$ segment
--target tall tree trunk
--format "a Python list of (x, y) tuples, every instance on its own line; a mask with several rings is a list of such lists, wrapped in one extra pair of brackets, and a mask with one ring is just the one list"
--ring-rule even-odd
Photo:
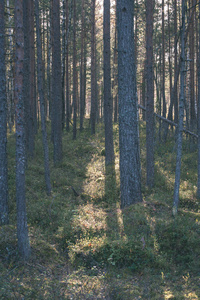
[[(142, 98), (142, 104), (145, 108), (146, 106), (146, 60), (145, 58), (144, 65), (142, 73), (142, 92), (141, 90)], [(146, 114), (144, 110), (142, 112), (142, 118), (144, 122), (146, 119)]]
[(180, 89), (179, 110), (179, 121), (178, 125), (177, 142), (176, 166), (175, 178), (174, 193), (173, 210), (173, 214), (176, 215), (177, 213), (179, 198), (180, 177), (181, 173), (181, 167), (182, 147), (182, 136), (183, 128), (184, 108), (184, 99), (185, 95), (184, 88), (185, 68), (185, 0), (182, 0), (182, 19), (181, 40), (181, 70)]
[(96, 0), (91, 0), (91, 114), (90, 118), (91, 124), (91, 134), (95, 134), (95, 130), (96, 114), (96, 72), (95, 67), (96, 69), (95, 44), (95, 8)]
[[(190, 130), (193, 131), (197, 128), (195, 128), (196, 122), (195, 103), (195, 92), (194, 85), (195, 77), (194, 79), (195, 74), (194, 65), (194, 58), (195, 60), (194, 53), (195, 49), (194, 38), (194, 28), (195, 30), (194, 23), (194, 13), (192, 16), (190, 28), (189, 37), (190, 58)], [(190, 3), (191, 6), (195, 5), (194, 4), (194, 0), (191, 0)]]
[(23, 46), (24, 44), (23, 21), (23, 0), (15, 0), (15, 41), (16, 45), (15, 56), (15, 109), (16, 141), (16, 190), (17, 212), (17, 228), (18, 248), (19, 252), (23, 259), (28, 259), (30, 255), (30, 246), (28, 234), (27, 216), (26, 209), (25, 184), (25, 130), (24, 126), (25, 121), (24, 114), (23, 87), (23, 72), (24, 50)]
[(6, 85), (5, 52), (5, 30), (4, 15), (4, 11), (5, 7), (4, 0), (0, 0), (0, 179), (1, 177), (0, 184), (0, 225), (7, 224), (9, 223), (8, 210), (8, 185), (7, 164), (7, 122), (6, 89)]
[(169, 80), (170, 92), (169, 94), (171, 99), (172, 91), (172, 72), (171, 57), (171, 38), (170, 23), (170, 0), (168, 0), (168, 33), (169, 37), (168, 42), (168, 49), (169, 57), (168, 55), (169, 69)]
[[(174, 0), (174, 84), (173, 91), (174, 89), (172, 96), (174, 100), (174, 122), (177, 123), (178, 123), (178, 101), (177, 90), (177, 86), (178, 80), (176, 80), (177, 68), (178, 70), (177, 61), (177, 53), (178, 51), (177, 46), (178, 42), (177, 29), (177, 0)], [(171, 119), (172, 121), (172, 117), (170, 114)], [(172, 106), (173, 108), (173, 105)]]
[(48, 107), (47, 116), (50, 120), (51, 118), (51, 8), (49, 8), (49, 11), (47, 19), (47, 95)]
[(51, 193), (50, 171), (49, 168), (49, 153), (47, 136), (46, 127), (45, 113), (44, 94), (44, 90), (42, 84), (43, 84), (42, 77), (42, 51), (41, 34), (39, 18), (39, 5), (38, 0), (35, 0), (35, 9), (36, 25), (37, 45), (37, 69), (38, 89), (40, 101), (40, 107), (41, 121), (42, 133), (43, 141), (44, 159), (45, 179), (47, 195), (50, 195)]
[(77, 62), (76, 45), (76, 0), (73, 0), (73, 139), (76, 139), (77, 127), (77, 123), (76, 125), (77, 119), (77, 75), (76, 66)]
[(141, 186), (140, 157), (139, 148), (138, 125), (137, 102), (135, 80), (136, 73), (134, 55), (134, 44), (133, 21), (133, 4), (132, 0), (118, 0), (117, 4), (118, 50), (118, 69), (119, 99), (119, 135), (120, 157), (120, 179), (121, 201), (121, 206), (122, 208), (131, 204), (142, 201)]
[(162, 113), (164, 118), (166, 118), (166, 107), (165, 90), (165, 32), (164, 15), (164, 9), (165, 5), (164, 4), (164, 0), (162, 0), (162, 94), (163, 104), (163, 108)]
[(197, 69), (198, 75), (198, 120), (197, 124), (198, 128), (198, 146), (198, 171), (197, 188), (197, 196), (199, 200), (200, 198), (200, 9), (199, 11), (199, 42), (198, 59), (198, 71)]
[(115, 38), (114, 55), (114, 65), (113, 67), (114, 71), (113, 69), (114, 81), (114, 96), (113, 94), (114, 98), (114, 122), (117, 123), (118, 119), (118, 93), (117, 76), (117, 25), (116, 23), (115, 30)]
[(71, 116), (70, 109), (70, 102), (69, 87), (70, 89), (69, 80), (69, 40), (68, 42), (69, 34), (69, 30), (71, 22), (72, 8), (72, 1), (74, 0), (71, 0), (71, 5), (70, 14), (69, 11), (69, 2), (70, 1), (66, 0), (66, 44), (65, 42), (66, 50), (66, 75), (65, 73), (66, 79), (66, 105), (65, 103), (66, 109), (66, 130), (69, 131), (70, 127), (70, 120)]
[(6, 2), (6, 11), (8, 15), (8, 19), (7, 23), (9, 38), (8, 36), (9, 50), (9, 57), (12, 61), (9, 66), (8, 68), (7, 79), (8, 77), (7, 84), (7, 112), (8, 124), (10, 133), (11, 133), (13, 125), (14, 125), (14, 95), (13, 91), (14, 89), (13, 84), (14, 86), (14, 79), (13, 81), (14, 76), (13, 72), (14, 68), (13, 65), (14, 63), (12, 57), (13, 59), (13, 37), (12, 28), (13, 20), (11, 16), (10, 5), (10, 1), (8, 0)]
[(154, 11), (153, 4), (153, 0), (146, 0), (146, 43), (147, 65), (147, 91), (146, 114), (146, 164), (147, 172), (146, 183), (148, 187), (153, 187), (154, 183), (154, 83), (153, 60), (153, 9)]
[(67, 29), (66, 24), (66, 9), (65, 4), (66, 6), (66, 0), (63, 0), (62, 3), (62, 8), (63, 12), (62, 19), (62, 129), (64, 129), (65, 123), (65, 103), (66, 105), (65, 96), (65, 77), (66, 73), (65, 71), (66, 63), (65, 65), (66, 55), (66, 33)]
[(31, 124), (30, 119), (31, 121), (30, 114), (30, 77), (29, 79), (30, 73), (30, 50), (29, 41), (30, 24), (29, 22), (30, 18), (29, 14), (28, 3), (31, 0), (26, 0), (28, 1), (23, 1), (23, 17), (24, 37), (24, 61), (23, 65), (24, 71), (23, 70), (24, 75), (23, 82), (23, 91), (24, 103), (25, 123), (25, 133), (26, 153), (31, 157), (33, 157), (34, 153), (34, 148), (30, 146), (29, 142), (31, 141), (30, 135), (31, 129)]
[(30, 89), (29, 93), (30, 97), (29, 103), (30, 111), (30, 128), (29, 139), (30, 139), (29, 143), (29, 147), (34, 151), (35, 147), (35, 135), (37, 132), (37, 110), (36, 105), (37, 107), (36, 100), (36, 86), (35, 65), (35, 56), (34, 31), (34, 1), (30, 0), (32, 1), (28, 1), (29, 17), (29, 46), (29, 54), (30, 64), (29, 68), (30, 74), (29, 73), (30, 83), (29, 87)]
[(52, 58), (53, 80), (53, 118), (52, 120), (54, 128), (53, 129), (53, 134), (54, 154), (54, 163), (59, 162), (62, 158), (62, 98), (61, 69), (61, 57), (60, 34), (60, 0), (53, 0), (53, 7), (52, 5), (53, 13), (53, 44)]
[(83, 129), (83, 123), (85, 110), (84, 103), (84, 46), (85, 40), (84, 42), (85, 30), (85, 0), (82, 0), (82, 4), (81, 13), (82, 17), (81, 18), (81, 55), (80, 72), (80, 131), (84, 130)]
[(104, 112), (105, 134), (105, 161), (106, 165), (113, 164), (114, 164), (114, 156), (113, 133), (113, 124), (112, 120), (113, 106), (111, 92), (111, 79), (110, 56), (110, 0), (104, 0), (104, 9), (103, 28), (104, 50)]

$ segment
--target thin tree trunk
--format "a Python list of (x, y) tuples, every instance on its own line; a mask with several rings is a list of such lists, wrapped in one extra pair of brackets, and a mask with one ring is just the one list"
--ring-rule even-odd
[(35, 147), (35, 135), (37, 132), (37, 124), (36, 119), (37, 121), (36, 102), (36, 86), (35, 65), (35, 54), (34, 33), (34, 3), (32, 0), (28, 2), (29, 16), (29, 45), (29, 54), (30, 64), (29, 68), (30, 74), (29, 73), (30, 82), (29, 89), (30, 89), (29, 93), (30, 97), (29, 103), (30, 111), (30, 117), (29, 144), (29, 148), (34, 149), (31, 151), (34, 151)]
[(62, 94), (61, 71), (61, 57), (60, 34), (60, 0), (53, 0), (53, 8), (52, 6), (53, 12), (53, 42), (52, 61), (53, 67), (52, 65), (53, 73), (53, 118), (52, 120), (54, 128), (53, 129), (53, 133), (54, 155), (54, 163), (61, 161), (62, 157)]
[(91, 114), (90, 118), (91, 124), (91, 134), (95, 134), (96, 113), (96, 74), (95, 70), (96, 66), (95, 49), (95, 5), (96, 1), (95, 0), (91, 0)]
[(38, 89), (40, 101), (40, 107), (41, 121), (42, 133), (43, 141), (44, 159), (45, 179), (47, 195), (51, 195), (51, 191), (50, 172), (49, 167), (49, 153), (47, 136), (46, 127), (45, 113), (44, 100), (44, 95), (42, 83), (43, 83), (42, 78), (42, 53), (41, 34), (39, 18), (39, 5), (38, 0), (35, 0), (35, 9), (36, 25), (37, 45), (37, 69)]
[(24, 75), (23, 80), (23, 90), (24, 104), (25, 124), (25, 141), (26, 149), (25, 153), (29, 155), (27, 156), (33, 157), (34, 153), (34, 148), (30, 146), (31, 139), (30, 136), (31, 131), (30, 104), (30, 55), (29, 48), (30, 50), (29, 42), (30, 24), (29, 22), (30, 18), (29, 14), (28, 3), (31, 0), (26, 0), (28, 1), (23, 1), (23, 18), (24, 38), (24, 56), (23, 71)]
[(198, 128), (198, 171), (197, 188), (197, 196), (200, 200), (200, 9), (199, 11), (199, 43), (198, 60), (198, 92), (198, 120), (197, 124)]
[(51, 16), (51, 12), (50, 14), (51, 9), (49, 9), (49, 13), (47, 19), (47, 94), (48, 106), (48, 110), (47, 115), (50, 120), (51, 118)]
[(66, 6), (66, 0), (63, 0), (62, 3), (63, 14), (62, 17), (62, 129), (64, 129), (65, 123), (65, 103), (66, 105), (65, 96), (65, 78), (66, 72), (65, 73), (66, 62), (65, 64), (66, 56), (66, 30), (67, 32), (66, 23), (66, 9), (65, 4)]
[(13, 72), (13, 53), (13, 35), (11, 27), (13, 22), (11, 15), (10, 8), (10, 1), (8, 0), (6, 2), (7, 5), (6, 10), (8, 14), (8, 19), (7, 23), (8, 29), (9, 38), (8, 36), (9, 48), (9, 57), (12, 61), (9, 66), (7, 76), (7, 112), (8, 124), (10, 133), (11, 133), (13, 125), (14, 125), (14, 98), (13, 89), (14, 91), (13, 82), (14, 75)]
[[(194, 13), (191, 20), (191, 23), (189, 35), (189, 39), (190, 57), (190, 130), (194, 131), (195, 129), (196, 122), (195, 103), (195, 99), (194, 78), (195, 73), (194, 66), (194, 52), (195, 48), (194, 39)], [(190, 2), (193, 7), (194, 4), (194, 0), (191, 0)]]
[(104, 50), (104, 112), (105, 134), (105, 161), (106, 165), (113, 164), (114, 164), (114, 156), (113, 133), (113, 125), (112, 120), (113, 106), (111, 92), (111, 79), (110, 56), (110, 0), (104, 0), (104, 9), (103, 28)]
[(77, 123), (76, 125), (77, 119), (77, 77), (76, 66), (77, 62), (76, 51), (76, 0), (73, 0), (73, 140), (77, 139), (76, 138), (77, 128)]
[(165, 32), (164, 15), (164, 9), (165, 5), (164, 4), (164, 0), (162, 0), (162, 91), (163, 107), (163, 113), (162, 113), (164, 118), (166, 118), (166, 107), (165, 90)]
[(179, 198), (180, 177), (181, 173), (181, 167), (182, 147), (182, 138), (183, 128), (184, 108), (184, 96), (185, 98), (184, 89), (185, 69), (185, 0), (182, 0), (182, 20), (181, 41), (181, 70), (180, 89), (179, 110), (179, 119), (177, 137), (177, 145), (176, 164), (175, 181), (174, 190), (173, 211), (173, 215), (176, 215), (177, 213)]
[[(178, 40), (178, 36), (175, 41), (175, 66), (174, 81), (174, 85), (172, 91), (169, 110), (168, 113), (168, 119), (172, 119), (172, 114), (173, 106), (175, 106), (175, 123), (177, 123), (178, 117), (178, 113), (177, 116), (177, 121), (176, 118), (176, 110), (178, 110), (178, 108), (176, 108), (178, 101), (176, 104), (177, 94), (177, 87), (179, 76), (181, 63), (181, 59), (179, 60), (179, 64), (177, 64), (177, 69), (176, 66), (176, 52)], [(195, 0), (193, 8), (189, 19), (187, 28), (185, 31), (185, 43), (187, 42), (187, 38), (189, 33), (192, 18), (195, 11), (196, 0)], [(168, 139), (167, 138), (168, 130), (168, 125), (166, 124), (165, 132), (164, 136), (164, 140)], [(176, 24), (176, 20), (175, 18), (175, 22)], [(176, 2), (176, 0), (175, 0), (175, 4)], [(174, 7), (176, 8), (176, 6)], [(176, 13), (176, 9), (175, 10)]]
[(16, 45), (15, 56), (15, 109), (16, 141), (16, 190), (17, 212), (17, 228), (18, 248), (19, 252), (23, 259), (28, 259), (30, 256), (30, 246), (28, 234), (27, 216), (26, 209), (25, 182), (25, 130), (24, 126), (25, 122), (24, 113), (23, 90), (23, 72), (24, 50), (23, 45), (24, 45), (23, 22), (23, 0), (15, 0), (15, 41)]
[(85, 2), (86, 1), (82, 0), (82, 10), (81, 16), (82, 14), (81, 21), (81, 57), (80, 74), (80, 131), (84, 130), (83, 129), (83, 123), (85, 110), (84, 103), (84, 46), (85, 40), (84, 42), (85, 28)]
[(146, 36), (147, 70), (147, 86), (146, 119), (146, 166), (147, 172), (146, 183), (148, 187), (153, 187), (154, 183), (154, 84), (153, 61), (153, 0), (146, 0)]
[(8, 208), (8, 176), (7, 171), (8, 173), (7, 166), (7, 121), (6, 90), (6, 83), (5, 52), (5, 30), (4, 15), (4, 11), (5, 7), (4, 0), (0, 0), (0, 225), (7, 224), (9, 223)]
[(114, 60), (113, 58), (114, 62), (113, 70), (114, 80), (114, 96), (113, 94), (114, 98), (114, 122), (117, 123), (118, 119), (118, 93), (117, 76), (117, 22), (115, 25), (115, 39), (114, 46), (115, 44), (114, 49)]

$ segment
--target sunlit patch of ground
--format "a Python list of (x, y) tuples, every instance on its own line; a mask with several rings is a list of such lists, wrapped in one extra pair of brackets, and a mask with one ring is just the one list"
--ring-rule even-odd
[[(174, 141), (169, 141), (166, 145), (156, 144), (155, 160), (156, 164), (156, 186), (151, 190), (145, 187), (145, 125), (141, 123), (141, 144), (143, 192), (143, 202), (123, 209), (120, 208), (119, 189), (119, 149), (117, 124), (114, 126), (115, 164), (115, 170), (105, 170), (105, 153), (103, 125), (99, 124), (95, 136), (91, 137), (88, 130), (78, 134), (76, 141), (72, 141), (71, 133), (64, 133), (63, 144), (63, 161), (56, 168), (52, 162), (53, 148), (50, 144), (50, 163), (53, 192), (51, 197), (46, 196), (45, 189), (41, 139), (37, 137), (36, 150), (36, 157), (30, 162), (27, 171), (27, 205), (30, 241), (32, 250), (32, 259), (26, 263), (20, 261), (17, 252), (16, 229), (15, 178), (15, 163), (14, 138), (9, 139), (9, 178), (11, 221), (11, 225), (0, 228), (0, 299), (76, 299), (105, 299), (109, 300), (168, 299), (200, 299), (200, 278), (199, 274), (200, 238), (200, 208), (195, 195), (196, 191), (196, 166), (190, 162), (195, 161), (195, 153), (183, 153), (183, 170), (180, 191), (180, 205), (179, 214), (175, 221), (171, 212), (173, 196), (174, 168), (175, 164)], [(74, 193), (72, 186), (78, 194)]]

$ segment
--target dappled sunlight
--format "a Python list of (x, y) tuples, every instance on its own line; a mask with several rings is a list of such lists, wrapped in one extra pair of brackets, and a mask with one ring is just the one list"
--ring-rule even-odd
[(105, 158), (102, 156), (97, 157), (96, 155), (93, 155), (92, 159), (91, 157), (91, 162), (88, 164), (86, 174), (87, 178), (84, 183), (83, 186), (83, 191), (91, 197), (98, 197), (102, 198), (104, 196), (105, 192), (104, 186), (105, 174)]
[[(163, 144), (156, 152), (156, 186), (151, 190), (143, 186), (143, 202), (132, 205), (123, 209), (120, 208), (119, 169), (119, 152), (117, 127), (115, 133), (115, 167), (110, 169), (105, 167), (105, 151), (103, 126), (99, 126), (96, 137), (92, 137), (85, 132), (81, 133), (77, 140), (69, 143), (70, 133), (64, 134), (63, 143), (64, 153), (62, 163), (56, 166), (50, 163), (53, 192), (51, 197), (46, 197), (44, 185), (44, 173), (42, 161), (42, 148), (38, 138), (36, 145), (36, 155), (40, 158), (30, 161), (26, 179), (27, 185), (27, 206), (30, 240), (32, 251), (32, 260), (26, 264), (16, 263), (17, 257), (16, 228), (12, 225), (0, 228), (0, 266), (2, 270), (2, 280), (0, 284), (0, 291), (8, 300), (10, 295), (14, 298), (47, 299), (121, 299), (125, 300), (136, 299), (199, 299), (199, 225), (200, 220), (199, 205), (195, 195), (196, 191), (196, 177), (192, 178), (194, 166), (189, 167), (193, 155), (183, 156), (183, 172), (181, 181), (179, 214), (175, 221), (171, 214), (174, 179), (174, 153), (168, 152), (165, 156)], [(12, 188), (10, 192), (11, 224), (16, 222), (15, 218), (14, 168), (15, 160), (13, 147), (9, 147), (10, 165), (9, 183)], [(142, 174), (145, 175), (145, 151), (144, 140), (142, 140)], [(9, 143), (15, 143), (14, 139), (9, 137)], [(187, 268), (193, 270), (189, 277)], [(52, 145), (49, 152), (52, 156)], [(144, 139), (144, 131), (140, 136)]]
[(103, 209), (101, 209), (92, 204), (89, 204), (85, 205), (80, 205), (78, 209), (77, 210), (77, 214), (74, 215), (74, 219), (73, 220), (72, 225), (75, 230), (76, 226), (80, 226), (81, 230), (86, 234), (87, 231), (91, 231), (96, 232), (104, 230), (106, 230), (106, 214)]
[(117, 219), (119, 230), (120, 235), (122, 239), (122, 240), (127, 241), (127, 235), (125, 233), (123, 218), (122, 210), (119, 208), (117, 208), (116, 211)]
[(170, 289), (167, 288), (166, 291), (165, 289), (163, 295), (164, 293), (164, 299), (169, 300), (169, 299), (173, 299), (174, 297), (174, 296)]

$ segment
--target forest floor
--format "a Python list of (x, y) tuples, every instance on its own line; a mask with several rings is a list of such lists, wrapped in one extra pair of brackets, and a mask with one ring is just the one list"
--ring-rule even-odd
[(119, 195), (119, 158), (118, 127), (114, 125), (115, 163), (115, 170), (109, 170), (105, 169), (104, 129), (102, 124), (98, 124), (96, 135), (92, 137), (88, 128), (77, 135), (77, 140), (73, 141), (71, 132), (63, 134), (63, 161), (55, 167), (53, 163), (53, 148), (50, 144), (50, 160), (51, 178), (53, 191), (52, 196), (48, 197), (45, 192), (43, 153), (40, 133), (36, 136), (35, 151), (35, 158), (29, 160), (26, 176), (27, 208), (29, 231), (32, 254), (30, 261), (26, 262), (20, 261), (17, 251), (16, 230), (15, 175), (15, 139), (13, 134), (9, 135), (8, 144), (10, 225), (0, 227), (0, 299), (110, 299), (117, 300), (146, 299), (200, 299), (200, 204), (196, 197), (197, 167), (197, 151), (189, 148), (189, 140), (184, 139), (180, 193), (179, 213), (175, 219), (172, 215), (173, 189), (176, 158), (174, 140), (171, 136), (166, 144), (156, 141), (155, 156), (155, 187), (151, 190), (145, 187), (145, 124), (141, 123), (140, 128), (141, 143), (143, 203), (137, 204), (121, 210)]

